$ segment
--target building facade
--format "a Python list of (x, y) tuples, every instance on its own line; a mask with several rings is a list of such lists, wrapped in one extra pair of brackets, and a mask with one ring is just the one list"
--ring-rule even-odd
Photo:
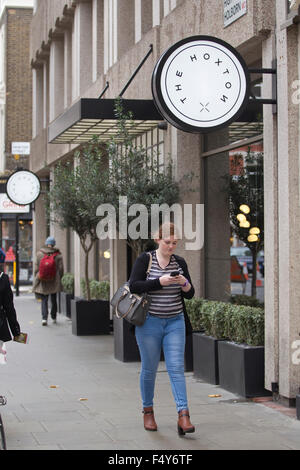
[[(140, 136), (143, 145), (159, 147), (161, 160), (166, 163), (170, 155), (175, 163), (178, 181), (187, 173), (193, 171), (197, 177), (195, 191), (187, 192), (182, 187), (182, 204), (204, 204), (204, 246), (198, 250), (184, 251), (183, 243), (179, 250), (188, 261), (197, 296), (226, 301), (232, 293), (237, 293), (231, 274), (231, 250), (245, 247), (231, 231), (228, 201), (224, 194), (224, 177), (237, 175), (237, 163), (243, 166), (247, 156), (263, 159), (263, 176), (256, 170), (252, 171), (254, 190), (259, 201), (259, 193), (264, 192), (264, 221), (261, 227), (265, 240), (257, 265), (248, 268), (257, 271), (257, 289), (265, 303), (265, 344), (266, 350), (265, 385), (268, 390), (278, 390), (282, 401), (292, 403), (300, 385), (299, 347), (300, 322), (298, 285), (300, 276), (298, 268), (300, 219), (299, 214), (300, 195), (299, 166), (299, 36), (298, 11), (293, 2), (278, 0), (223, 2), (211, 0), (93, 0), (86, 1), (36, 0), (32, 25), (31, 60), (33, 79), (33, 130), (30, 169), (41, 176), (49, 179), (56, 164), (73, 154), (76, 144), (69, 142), (49, 143), (48, 127), (67, 113), (80, 98), (97, 98), (104, 89), (104, 98), (116, 98), (148, 52), (152, 44), (152, 52), (124, 94), (124, 98), (144, 100), (152, 99), (151, 76), (157, 60), (171, 45), (184, 38), (196, 35), (215, 36), (227, 42), (239, 51), (251, 72), (251, 95), (253, 100), (241, 117), (226, 128), (209, 134), (192, 134), (181, 131), (170, 125), (153, 129)], [(94, 253), (90, 276), (103, 279), (109, 271), (112, 292), (128, 278), (128, 252), (124, 241), (113, 240), (108, 247), (99, 243)], [(80, 295), (80, 279), (83, 275), (83, 256), (77, 236), (50, 225), (50, 232), (55, 235), (67, 261), (68, 270), (74, 271), (76, 282), (76, 295)], [(49, 231), (41, 198), (35, 206), (36, 229), (34, 236), (35, 249), (40, 247)], [(267, 104), (262, 104), (259, 99), (272, 100)], [(110, 260), (102, 255), (108, 251)]]
[[(32, 280), (32, 221), (30, 207), (19, 207), (12, 203), (6, 195), (5, 184), (8, 176), (19, 167), (28, 168), (29, 164), (30, 143), (32, 136), (32, 74), (30, 64), (30, 36), (33, 7), (33, 0), (0, 0), (0, 7), (0, 234), (1, 246), (7, 254), (5, 268), (12, 283), (30, 284)], [(15, 273), (18, 265), (18, 277)], [(19, 237), (18, 249), (16, 245)]]

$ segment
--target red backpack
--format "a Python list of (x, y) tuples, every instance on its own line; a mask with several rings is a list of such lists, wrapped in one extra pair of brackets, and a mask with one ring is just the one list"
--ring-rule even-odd
[(52, 281), (55, 279), (56, 275), (56, 266), (55, 257), (60, 253), (58, 252), (54, 252), (56, 253), (49, 254), (45, 254), (41, 260), (40, 263), (39, 268), (39, 272), (38, 276), (41, 281)]

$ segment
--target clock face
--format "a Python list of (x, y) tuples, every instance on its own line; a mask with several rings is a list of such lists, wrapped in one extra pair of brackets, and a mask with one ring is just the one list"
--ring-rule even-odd
[(9, 178), (6, 185), (6, 191), (8, 196), (11, 201), (17, 204), (21, 205), (25, 205), (29, 204), (33, 202), (39, 197), (41, 188), (39, 178), (33, 173), (29, 171), (25, 170), (19, 170), (12, 174)]
[(220, 39), (207, 36), (195, 36), (182, 40), (174, 45), (161, 56), (154, 70), (152, 78), (152, 89), (154, 101), (164, 118), (179, 129), (189, 132), (208, 132), (227, 125), (239, 116), (248, 102), (249, 90), (249, 75), (247, 67), (243, 59), (235, 49)]

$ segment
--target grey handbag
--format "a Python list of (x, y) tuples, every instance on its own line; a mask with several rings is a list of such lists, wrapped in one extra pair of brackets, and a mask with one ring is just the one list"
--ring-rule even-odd
[[(141, 295), (135, 294), (130, 292), (129, 285), (127, 281), (122, 287), (120, 287), (114, 295), (110, 302), (114, 309), (114, 312), (117, 318), (127, 320), (131, 324), (135, 326), (142, 326), (146, 319), (146, 315), (150, 305), (150, 300), (147, 294), (145, 293)], [(147, 271), (147, 277), (150, 271), (152, 263), (152, 256), (149, 252), (150, 258), (149, 263)]]

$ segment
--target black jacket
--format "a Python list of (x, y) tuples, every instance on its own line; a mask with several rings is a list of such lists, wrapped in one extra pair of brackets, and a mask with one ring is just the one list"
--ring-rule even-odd
[[(129, 288), (132, 293), (140, 294), (156, 290), (163, 289), (159, 281), (159, 278), (152, 280), (146, 280), (147, 275), (147, 271), (149, 263), (149, 253), (143, 252), (137, 259), (132, 269), (131, 275), (129, 281)], [(185, 303), (184, 302), (184, 298), (191, 299), (194, 295), (195, 291), (190, 277), (187, 265), (185, 261), (181, 256), (173, 255), (181, 268), (182, 268), (184, 277), (188, 280), (191, 285), (191, 289), (187, 292), (181, 291), (184, 315), (185, 319), (186, 333), (188, 335), (192, 333), (192, 327), (186, 311)]]
[(18, 336), (20, 333), (20, 327), (17, 318), (16, 312), (14, 307), (13, 298), (13, 292), (12, 292), (8, 276), (5, 274), (3, 274), (0, 279), (0, 340), (4, 342), (9, 342), (12, 338), (11, 334), (14, 336)]

